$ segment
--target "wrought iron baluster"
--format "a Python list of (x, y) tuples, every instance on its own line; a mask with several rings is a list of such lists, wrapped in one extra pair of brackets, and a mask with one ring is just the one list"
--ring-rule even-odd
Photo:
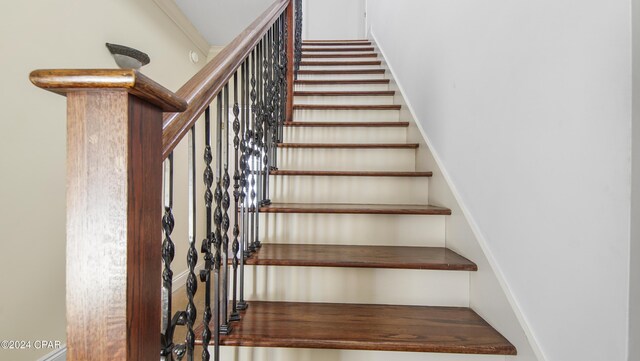
[(258, 107), (256, 103), (257, 98), (256, 81), (257, 62), (256, 62), (258, 47), (252, 51), (251, 60), (251, 105), (250, 140), (250, 165), (249, 169), (250, 181), (250, 207), (254, 208), (251, 214), (251, 231), (248, 249), (249, 253), (252, 253), (256, 251), (255, 245), (257, 218), (256, 179), (257, 163), (256, 165), (257, 141), (256, 130)]
[(294, 69), (295, 79), (297, 79), (302, 53), (302, 0), (295, 0), (295, 22), (294, 45)]
[(232, 329), (228, 319), (228, 304), (229, 296), (228, 292), (229, 278), (229, 268), (228, 264), (229, 256), (229, 237), (228, 233), (230, 226), (230, 219), (228, 214), (228, 210), (230, 206), (230, 199), (229, 188), (230, 184), (229, 165), (229, 87), (227, 83), (224, 87), (224, 109), (223, 113), (224, 149), (223, 148), (224, 156), (224, 173), (222, 179), (223, 192), (222, 205), (223, 209), (222, 230), (222, 237), (223, 259), (221, 265), (223, 268), (223, 280), (222, 289), (223, 295), (222, 299), (221, 312), (222, 319), (221, 330), (221, 334), (229, 334)]
[(187, 255), (187, 262), (189, 269), (186, 284), (186, 289), (188, 300), (186, 311), (186, 318), (187, 334), (186, 336), (187, 360), (192, 361), (194, 357), (195, 334), (193, 329), (197, 314), (197, 310), (194, 302), (194, 298), (197, 291), (197, 279), (195, 273), (195, 268), (198, 258), (198, 254), (195, 247), (196, 225), (196, 204), (195, 173), (195, 127), (192, 127), (189, 135), (188, 144), (188, 165), (189, 171), (188, 180), (189, 194), (188, 198), (189, 208), (188, 220), (189, 224), (188, 231), (189, 247)]
[(163, 264), (162, 281), (162, 305), (161, 328), (162, 332), (161, 339), (161, 360), (171, 360), (174, 346), (173, 341), (173, 336), (175, 325), (172, 325), (172, 284), (173, 272), (170, 267), (175, 255), (175, 245), (171, 237), (175, 225), (175, 221), (172, 210), (173, 206), (173, 153), (170, 153), (169, 157), (164, 163), (163, 191), (164, 195), (164, 214), (162, 219), (162, 223), (164, 235), (162, 246), (162, 258)]
[(213, 265), (214, 263), (214, 310), (213, 314), (214, 324), (213, 328), (214, 332), (214, 360), (219, 361), (220, 329), (220, 294), (221, 274), (220, 270), (221, 264), (222, 230), (221, 232), (222, 218), (222, 212), (221, 208), (222, 198), (221, 180), (222, 166), (222, 93), (217, 94), (217, 101), (216, 148), (216, 188), (214, 194), (214, 198), (216, 205), (213, 218), (215, 226), (214, 237), (214, 241), (215, 251)]
[(272, 102), (272, 86), (270, 70), (271, 68), (271, 58), (270, 54), (271, 36), (272, 33), (270, 29), (265, 36), (265, 39), (263, 47), (263, 69), (262, 74), (264, 91), (263, 114), (262, 120), (263, 136), (261, 140), (263, 144), (263, 150), (260, 164), (262, 172), (260, 181), (262, 186), (260, 190), (261, 196), (260, 206), (270, 204), (270, 201), (268, 197), (268, 170), (270, 146), (269, 147), (270, 131), (270, 127), (273, 115)]
[(241, 99), (242, 103), (241, 112), (241, 126), (240, 133), (242, 137), (240, 145), (240, 169), (241, 173), (240, 180), (240, 194), (239, 201), (241, 208), (241, 226), (240, 265), (240, 269), (239, 273), (240, 283), (237, 308), (239, 310), (244, 310), (248, 307), (244, 297), (244, 266), (247, 253), (248, 231), (248, 216), (246, 200), (247, 199), (248, 171), (248, 158), (247, 153), (249, 148), (248, 125), (249, 104), (248, 85), (249, 58), (247, 57), (242, 65), (241, 88)]
[(203, 178), (206, 190), (205, 190), (206, 224), (206, 235), (202, 242), (201, 251), (204, 255), (205, 263), (204, 269), (200, 271), (200, 280), (205, 283), (205, 303), (203, 315), (203, 330), (202, 335), (203, 347), (202, 360), (206, 361), (210, 360), (210, 355), (208, 347), (211, 340), (211, 335), (210, 322), (212, 317), (211, 310), (211, 271), (213, 267), (213, 257), (211, 249), (213, 240), (212, 229), (212, 209), (213, 195), (211, 188), (213, 181), (213, 171), (211, 167), (212, 159), (210, 121), (210, 109), (208, 106), (205, 111), (205, 149), (204, 153), (205, 169)]
[(232, 264), (233, 268), (232, 311), (230, 317), (230, 321), (237, 321), (241, 319), (237, 308), (238, 261), (239, 243), (238, 239), (240, 232), (238, 221), (240, 194), (240, 186), (239, 159), (239, 148), (240, 142), (239, 133), (240, 129), (238, 95), (238, 72), (236, 71), (233, 76), (233, 85), (234, 89), (233, 100), (233, 113), (234, 117), (233, 124), (234, 139), (233, 137), (234, 157), (234, 189), (233, 193), (234, 199), (234, 219), (232, 253), (233, 253)]
[(265, 115), (264, 106), (264, 89), (263, 68), (264, 38), (259, 43), (257, 55), (256, 76), (258, 79), (258, 87), (259, 101), (257, 109), (257, 115), (255, 121), (255, 139), (254, 160), (255, 167), (253, 172), (256, 180), (255, 192), (256, 196), (254, 204), (255, 230), (252, 246), (254, 251), (260, 246), (258, 241), (259, 237), (260, 221), (259, 213), (262, 199), (262, 156), (264, 147), (263, 138), (263, 119)]

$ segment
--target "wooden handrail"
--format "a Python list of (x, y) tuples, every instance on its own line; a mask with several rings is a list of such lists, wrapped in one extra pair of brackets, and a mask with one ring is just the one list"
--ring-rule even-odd
[(163, 159), (167, 158), (172, 151), (195, 123), (217, 94), (229, 80), (267, 31), (291, 3), (291, 0), (276, 0), (270, 7), (243, 31), (212, 60), (206, 65), (176, 92), (178, 96), (186, 100), (188, 104), (187, 110), (181, 113), (165, 113), (163, 125)]

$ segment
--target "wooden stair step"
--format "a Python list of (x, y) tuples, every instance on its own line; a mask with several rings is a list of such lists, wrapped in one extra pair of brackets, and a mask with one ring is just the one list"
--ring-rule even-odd
[(306, 75), (322, 75), (355, 74), (384, 74), (386, 69), (336, 69), (334, 70), (324, 69), (322, 70), (299, 70), (297, 74)]
[(371, 42), (367, 40), (316, 40), (314, 41), (303, 41), (302, 44), (303, 46), (307, 45), (312, 46), (335, 46), (348, 45), (346, 46), (355, 45), (371, 45)]
[[(460, 307), (409, 306), (391, 305), (282, 302), (249, 301), (249, 307), (241, 313), (242, 320), (234, 324), (234, 331), (229, 335), (221, 337), (221, 345), (259, 347), (287, 347), (422, 352), (509, 355), (516, 355), (516, 348), (496, 330), (470, 308)], [(202, 325), (199, 325), (196, 334), (201, 345)]]
[(374, 48), (369, 46), (356, 46), (357, 44), (353, 44), (354, 46), (352, 47), (316, 47), (312, 48), (308, 47), (302, 47), (302, 53), (309, 52), (365, 52), (369, 52), (374, 51)]
[(295, 84), (308, 85), (329, 85), (352, 84), (389, 84), (391, 79), (335, 79), (333, 80), (295, 80)]
[(444, 247), (414, 247), (392, 246), (367, 246), (312, 244), (275, 244), (263, 243), (259, 250), (248, 258), (245, 264), (252, 265), (295, 266), (322, 267), (349, 267), (372, 268), (409, 269), (434, 270), (469, 271), (477, 271), (477, 265), (464, 257)]
[(295, 104), (293, 109), (310, 110), (401, 110), (401, 105), (392, 104), (388, 105), (371, 105), (365, 104), (359, 105), (337, 104)]
[(376, 60), (374, 61), (301, 61), (299, 66), (362, 66), (377, 65), (381, 65), (381, 61)]
[(408, 127), (410, 122), (398, 122), (396, 121), (388, 122), (325, 122), (299, 121), (295, 121), (291, 122), (285, 122), (284, 125), (290, 127)]
[(391, 205), (369, 204), (320, 204), (316, 203), (312, 204), (286, 203), (273, 203), (270, 205), (259, 208), (262, 213), (304, 213), (337, 214), (385, 214), (428, 215), (451, 215), (451, 210), (443, 207), (427, 205)]
[(395, 96), (395, 91), (294, 91), (294, 96)]
[(433, 173), (429, 171), (425, 172), (419, 172), (413, 171), (409, 172), (399, 171), (328, 171), (306, 170), (272, 170), (269, 174), (277, 176), (344, 176), (367, 177), (432, 177)]
[(415, 149), (419, 147), (419, 143), (279, 143), (277, 148), (332, 148), (355, 149)]
[(361, 53), (341, 54), (337, 53), (325, 54), (302, 54), (302, 58), (376, 58), (378, 54), (371, 52), (373, 53)]

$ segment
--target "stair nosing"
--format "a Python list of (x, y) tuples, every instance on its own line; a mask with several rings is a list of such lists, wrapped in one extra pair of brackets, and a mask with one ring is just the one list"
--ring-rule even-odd
[(379, 121), (373, 122), (323, 122), (301, 121), (295, 121), (291, 122), (285, 122), (283, 126), (298, 127), (408, 127), (410, 122), (402, 122), (398, 121), (388, 122)]
[(384, 105), (362, 104), (358, 105), (336, 104), (294, 104), (293, 109), (320, 110), (401, 110), (401, 105), (392, 104), (388, 105)]
[(349, 177), (390, 177), (413, 178), (433, 177), (433, 172), (408, 172), (386, 171), (322, 171), (300, 170), (272, 170), (269, 175), (280, 176), (326, 176)]
[(317, 206), (323, 205), (323, 208), (313, 207), (308, 206), (312, 204), (306, 204), (302, 203), (298, 204), (288, 203), (283, 204), (273, 203), (271, 205), (260, 207), (260, 213), (291, 213), (322, 214), (364, 214), (397, 215), (451, 215), (451, 210), (447, 208), (434, 206), (426, 206), (427, 208), (417, 208), (413, 204), (411, 209), (406, 205), (373, 205), (369, 204), (365, 205), (359, 204), (324, 204), (312, 203)]
[(389, 84), (391, 79), (326, 79), (328, 80), (320, 79), (300, 79), (293, 82), (297, 84), (316, 85), (339, 84)]
[(276, 145), (279, 148), (332, 148), (357, 149), (415, 149), (419, 148), (419, 143), (280, 143)]

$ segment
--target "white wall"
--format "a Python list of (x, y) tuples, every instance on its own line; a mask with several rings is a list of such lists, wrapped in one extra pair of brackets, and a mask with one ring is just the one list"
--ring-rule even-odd
[[(369, 0), (367, 11), (371, 27), (413, 109), (460, 198), (487, 245), (488, 254), (525, 325), (549, 361), (584, 360), (626, 360), (627, 348), (629, 230), (631, 83), (629, 2), (618, 0), (589, 0), (578, 3), (567, 0), (545, 0), (534, 2), (484, 1), (452, 1)], [(472, 290), (471, 303), (479, 302), (481, 290)]]
[(640, 360), (640, 0), (632, 0), (632, 18), (633, 30), (632, 34), (633, 62), (633, 98), (632, 153), (632, 183), (631, 216), (630, 293), (629, 304), (630, 308), (629, 341), (629, 361)]
[(364, 20), (365, 4), (365, 0), (303, 0), (303, 39), (363, 39), (365, 36), (365, 25)]
[[(151, 0), (73, 0), (59, 1), (37, 0), (24, 2), (3, 2), (0, 6), (0, 63), (1, 78), (0, 87), (2, 115), (0, 123), (0, 228), (2, 232), (0, 239), (0, 294), (0, 340), (65, 340), (64, 282), (65, 278), (65, 166), (66, 102), (64, 97), (37, 88), (28, 81), (28, 72), (40, 68), (112, 68), (116, 66), (104, 43), (111, 42), (133, 46), (148, 53), (152, 62), (143, 69), (144, 73), (172, 90), (176, 90), (205, 63), (191, 64), (187, 52), (198, 49)], [(0, 360), (33, 360), (53, 350), (31, 350), (25, 351), (0, 350)], [(183, 231), (176, 229), (176, 242), (186, 242)], [(200, 59), (206, 59), (206, 54), (200, 53)]]

